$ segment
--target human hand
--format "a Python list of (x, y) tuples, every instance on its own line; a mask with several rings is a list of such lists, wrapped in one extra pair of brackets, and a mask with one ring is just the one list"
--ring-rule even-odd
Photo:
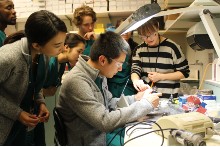
[(135, 96), (135, 100), (138, 101), (142, 99), (143, 97), (147, 97), (145, 96), (151, 93), (152, 93), (152, 87), (151, 89), (148, 85), (148, 87), (149, 88), (144, 91), (138, 92)]
[(41, 103), (39, 107), (39, 112), (38, 117), (40, 120), (40, 122), (47, 122), (49, 119), (50, 114), (45, 104), (43, 103)]
[(96, 37), (95, 32), (88, 32), (84, 35), (84, 39), (87, 40), (92, 40), (90, 39), (95, 40), (96, 40)]
[(157, 72), (148, 72), (148, 77), (151, 81), (155, 83), (156, 82), (161, 80), (161, 74)]
[(133, 80), (133, 85), (136, 90), (140, 92), (141, 91), (143, 91), (147, 89), (148, 87), (149, 89), (149, 85), (146, 84), (142, 81), (144, 80)]
[(40, 120), (39, 119), (36, 115), (31, 114), (24, 111), (22, 111), (19, 116), (18, 120), (23, 124), (26, 126), (30, 127), (34, 127), (38, 124)]
[(159, 104), (159, 96), (163, 95), (161, 94), (163, 93), (154, 93), (146, 95), (145, 95), (144, 99), (145, 97), (153, 106), (155, 109)]

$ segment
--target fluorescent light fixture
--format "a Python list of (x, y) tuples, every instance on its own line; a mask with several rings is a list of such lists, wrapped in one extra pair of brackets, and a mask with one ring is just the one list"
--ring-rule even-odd
[(154, 17), (154, 15), (161, 11), (161, 10), (160, 6), (156, 3), (151, 3), (153, 4), (147, 4), (141, 7), (129, 16), (115, 31), (115, 32), (119, 34), (123, 34), (134, 30), (136, 29), (152, 18)]

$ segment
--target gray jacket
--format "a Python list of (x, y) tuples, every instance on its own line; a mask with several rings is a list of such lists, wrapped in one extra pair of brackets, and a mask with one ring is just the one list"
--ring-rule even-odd
[[(27, 87), (28, 89), (29, 77), (29, 71), (32, 59), (31, 58), (28, 47), (27, 40), (26, 38), (23, 38), (19, 41), (15, 42), (11, 44), (8, 44), (0, 48), (0, 145), (3, 145), (9, 134), (14, 122), (17, 120), (22, 110), (19, 106), (26, 93)], [(39, 102), (44, 102), (43, 96), (39, 93), (37, 100)]]
[(75, 145), (79, 146), (84, 145), (89, 146), (87, 145), (97, 146), (106, 145), (106, 133), (123, 126), (127, 123), (135, 121), (139, 118), (149, 113), (153, 108), (151, 104), (145, 99), (138, 101), (134, 102), (134, 96), (128, 96), (126, 97), (130, 103), (133, 102), (129, 107), (120, 108), (113, 111), (109, 111), (109, 107), (115, 108), (115, 98), (111, 99), (112, 95), (108, 90), (107, 82), (105, 77), (103, 77), (102, 87), (103, 91), (103, 94), (94, 82), (99, 75), (99, 70), (95, 69), (88, 65), (86, 61), (81, 57), (80, 57), (75, 67), (66, 75), (60, 90), (60, 94), (58, 102), (57, 107), (59, 111), (63, 117), (65, 125), (66, 125), (68, 141), (68, 145)]

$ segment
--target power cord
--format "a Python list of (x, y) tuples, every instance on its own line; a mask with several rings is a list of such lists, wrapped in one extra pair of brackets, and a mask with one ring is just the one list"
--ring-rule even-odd
[[(127, 127), (125, 126), (115, 134), (107, 145), (107, 146), (111, 146), (110, 145), (117, 135), (120, 133), (120, 145), (122, 146), (123, 145), (122, 140), (122, 131)], [(113, 133), (113, 132), (114, 131), (110, 132)]]
[[(157, 125), (159, 129), (160, 130), (155, 130), (142, 134), (128, 140), (124, 143), (124, 145), (131, 141), (135, 139), (143, 136), (154, 132), (161, 131), (162, 136), (162, 140), (161, 147), (163, 145), (164, 141), (164, 135), (163, 130), (170, 130), (173, 128), (163, 129), (162, 129), (160, 125), (154, 121), (148, 121), (147, 123), (140, 122), (134, 125), (126, 131), (126, 134), (128, 134), (128, 131), (132, 128), (139, 124), (151, 125), (148, 123), (150, 122), (152, 124), (153, 123)], [(129, 137), (131, 135), (130, 133)]]
[(151, 125), (145, 122), (138, 122), (133, 125), (128, 129), (127, 128), (126, 135), (128, 136), (132, 135), (131, 134), (131, 133), (128, 135), (128, 131), (130, 130), (139, 124), (147, 125)]
[[(148, 134), (156, 132), (161, 131), (161, 132), (167, 130), (173, 130), (173, 128), (168, 128), (166, 129), (160, 129), (151, 131), (137, 136), (128, 140), (124, 143), (124, 145), (131, 141), (135, 139), (143, 136)], [(162, 135), (162, 141), (161, 146), (163, 146), (164, 140), (164, 135)]]
[(206, 75), (207, 70), (210, 64), (211, 65), (214, 63), (208, 63), (206, 66), (206, 67), (204, 71), (202, 79), (198, 89), (201, 90), (202, 86), (203, 83)]

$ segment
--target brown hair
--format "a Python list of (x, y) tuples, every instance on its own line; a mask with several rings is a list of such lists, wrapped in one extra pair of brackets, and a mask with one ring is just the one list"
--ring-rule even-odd
[(73, 16), (73, 22), (77, 27), (82, 24), (83, 18), (85, 16), (91, 16), (94, 23), (95, 22), (96, 22), (97, 19), (96, 14), (92, 8), (88, 6), (84, 5), (83, 5), (80, 7), (75, 9)]
[(139, 35), (145, 35), (150, 33), (151, 34), (155, 32), (158, 32), (159, 28), (159, 23), (157, 19), (158, 18), (153, 18), (151, 19), (137, 29)]

